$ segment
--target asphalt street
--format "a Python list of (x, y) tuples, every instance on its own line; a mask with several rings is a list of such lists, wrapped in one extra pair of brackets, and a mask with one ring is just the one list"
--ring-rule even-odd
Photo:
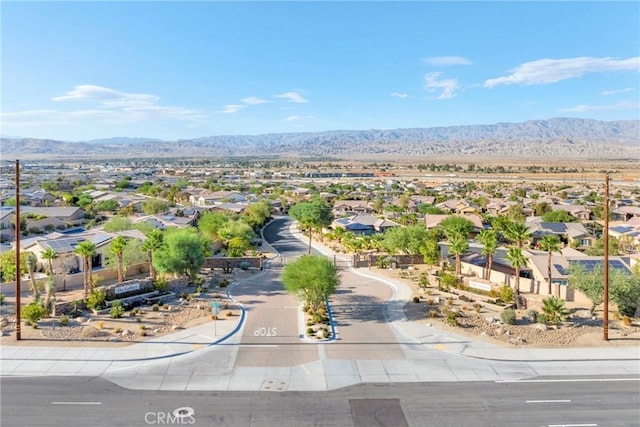
[(340, 426), (351, 427), (388, 426), (392, 427), (411, 426), (459, 426), (490, 427), (501, 426), (560, 427), (638, 426), (640, 421), (639, 382), (621, 380), (537, 382), (411, 383), (365, 384), (326, 392), (222, 392), (200, 391), (160, 392), (128, 390), (98, 378), (5, 378), (2, 382), (2, 411), (0, 422), (3, 427), (145, 426), (153, 425), (236, 426)]

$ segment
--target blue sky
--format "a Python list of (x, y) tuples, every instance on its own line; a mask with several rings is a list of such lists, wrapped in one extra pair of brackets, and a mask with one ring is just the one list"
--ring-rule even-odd
[(1, 6), (2, 66), (1, 119), (2, 135), (58, 139), (72, 141), (121, 136), (173, 139), (228, 134), (251, 134), (352, 129), (383, 129), (514, 122), (555, 117), (574, 117), (612, 120), (640, 118), (640, 2), (625, 2), (255, 2), (55, 2), (3, 1)]

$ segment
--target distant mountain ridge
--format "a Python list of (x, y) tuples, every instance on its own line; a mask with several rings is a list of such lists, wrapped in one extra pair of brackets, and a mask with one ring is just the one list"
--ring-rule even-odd
[(381, 130), (344, 130), (298, 133), (279, 133), (259, 135), (223, 135), (173, 141), (165, 141), (149, 138), (131, 138), (123, 137), (81, 142), (68, 142), (40, 139), (1, 139), (3, 155), (27, 154), (31, 157), (94, 157), (126, 158), (137, 157), (211, 157), (271, 155), (314, 157), (356, 158), (360, 159), (402, 156), (450, 156), (463, 155), (503, 157), (604, 158), (640, 158), (640, 120), (608, 121), (567, 118), (556, 118), (545, 120), (534, 120), (518, 123)]

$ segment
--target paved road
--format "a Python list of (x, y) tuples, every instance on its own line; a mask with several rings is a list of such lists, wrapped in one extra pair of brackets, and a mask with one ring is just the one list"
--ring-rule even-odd
[[(210, 426), (353, 426), (358, 427), (381, 426), (397, 427), (408, 426), (492, 426), (632, 426), (637, 427), (640, 419), (639, 381), (533, 382), (498, 383), (494, 382), (452, 383), (371, 384), (354, 386), (329, 392), (199, 392), (191, 391), (167, 392), (126, 390), (98, 378), (51, 378), (4, 378), (2, 385), (2, 427), (44, 426), (49, 427), (179, 425)], [(172, 413), (182, 407), (185, 418), (179, 420)]]

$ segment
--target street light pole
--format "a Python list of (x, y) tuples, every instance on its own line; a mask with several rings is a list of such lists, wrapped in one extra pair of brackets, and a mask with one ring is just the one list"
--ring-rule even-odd
[(605, 176), (605, 186), (604, 209), (604, 232), (603, 236), (604, 242), (604, 263), (603, 267), (604, 279), (604, 302), (603, 307), (604, 311), (603, 322), (603, 340), (608, 341), (608, 336), (609, 288), (609, 176), (607, 172)]
[(16, 323), (16, 340), (21, 340), (21, 301), (20, 297), (21, 289), (20, 246), (20, 184), (19, 179), (20, 175), (19, 170), (20, 167), (18, 158), (15, 162), (15, 271), (15, 301)]

